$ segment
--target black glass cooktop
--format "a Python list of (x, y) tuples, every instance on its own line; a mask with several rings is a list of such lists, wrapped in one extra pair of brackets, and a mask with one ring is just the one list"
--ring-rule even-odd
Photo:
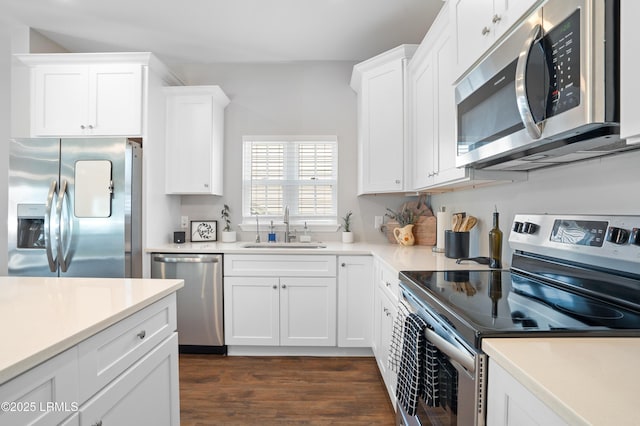
[(481, 337), (493, 337), (523, 335), (531, 335), (537, 333), (556, 333), (564, 335), (582, 335), (587, 332), (605, 336), (616, 336), (625, 335), (640, 336), (640, 310), (619, 304), (615, 304), (552, 285), (546, 282), (508, 271), (486, 270), (472, 271), (414, 271), (401, 273), (402, 287), (420, 301), (426, 304), (451, 326), (457, 330), (467, 342), (478, 347)]

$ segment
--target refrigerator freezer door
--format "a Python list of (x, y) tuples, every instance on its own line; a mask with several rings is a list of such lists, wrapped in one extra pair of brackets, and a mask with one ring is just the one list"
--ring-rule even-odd
[[(56, 254), (55, 239), (57, 219), (48, 214), (54, 214), (59, 172), (59, 139), (13, 139), (8, 142), (10, 146), (9, 155), (8, 230), (8, 274), (16, 276), (57, 276)], [(47, 254), (49, 248), (54, 271), (50, 269)], [(47, 207), (53, 207), (51, 213)]]

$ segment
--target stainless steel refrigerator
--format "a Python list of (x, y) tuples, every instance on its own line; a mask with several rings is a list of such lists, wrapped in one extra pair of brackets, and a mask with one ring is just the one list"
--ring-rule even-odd
[(142, 149), (140, 144), (127, 138), (36, 138), (10, 140), (8, 210), (8, 275), (25, 276), (109, 277), (142, 277), (141, 226), (141, 179)]

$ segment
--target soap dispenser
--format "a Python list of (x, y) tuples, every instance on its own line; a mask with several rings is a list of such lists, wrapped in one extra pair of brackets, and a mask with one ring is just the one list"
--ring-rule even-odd
[(310, 242), (311, 240), (311, 236), (309, 235), (309, 231), (307, 226), (307, 222), (304, 223), (303, 235), (300, 236), (300, 242)]

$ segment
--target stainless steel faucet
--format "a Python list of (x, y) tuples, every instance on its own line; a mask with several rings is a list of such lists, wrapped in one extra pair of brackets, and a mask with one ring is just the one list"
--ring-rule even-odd
[(291, 241), (289, 241), (290, 234), (289, 221), (289, 207), (285, 205), (283, 222), (285, 225), (284, 243), (285, 242), (287, 243)]

